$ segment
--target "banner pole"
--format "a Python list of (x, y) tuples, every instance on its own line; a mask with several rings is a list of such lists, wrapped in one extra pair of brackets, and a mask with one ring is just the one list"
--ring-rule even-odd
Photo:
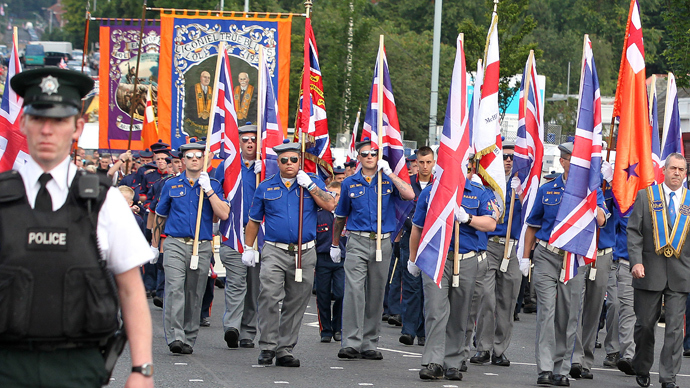
[[(377, 160), (380, 161), (383, 157), (383, 136), (384, 138), (383, 129), (383, 65), (384, 35), (380, 35), (378, 65), (378, 72), (377, 97), (378, 105), (377, 120), (378, 154)], [(377, 223), (376, 246), (376, 261), (378, 262), (382, 261), (382, 249), (381, 245), (382, 233), (382, 197), (381, 193), (382, 189), (382, 172), (378, 171), (377, 176)]]

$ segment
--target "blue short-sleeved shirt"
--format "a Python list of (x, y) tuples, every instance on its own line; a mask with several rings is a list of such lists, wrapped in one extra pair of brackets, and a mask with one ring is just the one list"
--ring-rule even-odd
[[(488, 236), (492, 237), (493, 236), (506, 237), (508, 220), (510, 212), (510, 208), (511, 198), (513, 194), (513, 191), (510, 185), (510, 180), (507, 181), (506, 188), (506, 193), (505, 208), (503, 222), (497, 225), (495, 230), (492, 232), (488, 232)], [(511, 234), (510, 238), (515, 239), (519, 239), (522, 227), (522, 206), (520, 200), (516, 197), (514, 204), (513, 216), (511, 228)]]
[[(609, 217), (605, 225), (600, 228), (598, 245), (598, 249), (602, 249), (615, 247), (616, 243), (616, 228), (614, 220), (610, 217)], [(605, 212), (609, 216), (612, 214), (614, 209), (614, 200), (611, 186), (607, 183), (605, 194), (599, 189), (600, 196), (599, 194), (598, 199), (603, 198)], [(599, 206), (602, 206), (600, 202)]]
[[(246, 225), (249, 219), (249, 212), (256, 188), (256, 175), (253, 169), (253, 163), (248, 167), (242, 162), (242, 182), (243, 202), (244, 206), (243, 213), (243, 224)], [(215, 172), (215, 177), (222, 185), (224, 182), (224, 161), (222, 161), (216, 169)]]
[[(269, 241), (289, 244), (298, 242), (299, 206), (299, 186), (296, 182), (288, 189), (283, 183), (279, 173), (278, 173), (260, 183), (256, 190), (249, 213), (249, 219), (256, 222), (261, 222), (265, 219), (264, 223), (265, 229), (265, 240)], [(308, 191), (304, 190), (303, 227), (302, 244), (316, 239), (317, 210), (318, 206)], [(315, 174), (309, 174), (314, 183), (322, 190), (326, 191), (325, 184)]]
[[(185, 172), (178, 176), (168, 179), (163, 186), (160, 198), (156, 207), (156, 214), (167, 217), (165, 228), (165, 235), (182, 238), (188, 237), (193, 238), (195, 234), (196, 220), (198, 210), (199, 196), (202, 190), (197, 180), (192, 187)], [(211, 240), (213, 236), (213, 211), (208, 196), (204, 197), (199, 236), (199, 240)], [(220, 199), (224, 200), (222, 185), (215, 179), (211, 178), (211, 185), (213, 190)]]
[[(336, 217), (347, 217), (347, 230), (352, 231), (371, 232), (377, 230), (377, 175), (373, 176), (371, 182), (367, 182), (361, 171), (345, 179), (341, 184), (341, 196), (335, 212)], [(396, 221), (395, 207), (392, 200), (394, 195), (399, 196), (399, 192), (389, 177), (383, 175), (382, 180), (382, 233), (391, 233), (395, 231)]]
[(615, 231), (615, 247), (613, 255), (613, 259), (616, 260), (620, 259), (629, 260), (627, 245), (627, 227), (630, 213), (625, 217), (620, 215), (619, 211), (615, 211), (613, 217), (614, 217)]
[[(493, 193), (489, 190), (485, 189), (482, 185), (473, 182), (466, 180), (463, 196), (462, 205), (466, 212), (474, 216), (496, 216), (497, 209), (495, 208), (494, 197)], [(467, 252), (481, 250), (479, 233), (485, 234), (466, 224), (460, 224), (459, 233), (459, 254), (469, 253)], [(418, 199), (413, 220), (413, 225), (423, 229), (426, 218), (432, 186), (427, 186), (421, 193)], [(453, 238), (449, 247), (449, 251), (454, 250), (454, 233), (452, 233)]]

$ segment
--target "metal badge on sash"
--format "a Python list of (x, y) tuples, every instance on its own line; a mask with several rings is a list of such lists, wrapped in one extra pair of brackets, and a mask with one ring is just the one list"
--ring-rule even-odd
[(663, 254), (667, 258), (674, 256), (680, 259), (680, 254), (689, 230), (690, 230), (690, 196), (687, 195), (687, 190), (683, 189), (680, 209), (674, 224), (671, 228), (671, 234), (668, 230), (668, 224), (663, 193), (660, 185), (654, 185), (647, 188), (649, 204), (652, 218), (653, 230), (653, 235), (655, 246), (655, 252), (659, 255)]

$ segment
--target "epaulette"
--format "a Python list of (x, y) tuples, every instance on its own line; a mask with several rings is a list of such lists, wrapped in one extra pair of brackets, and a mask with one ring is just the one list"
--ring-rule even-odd
[(5, 202), (17, 200), (23, 198), (25, 195), (25, 191), (23, 181), (19, 173), (14, 170), (11, 170), (0, 173), (0, 202)]

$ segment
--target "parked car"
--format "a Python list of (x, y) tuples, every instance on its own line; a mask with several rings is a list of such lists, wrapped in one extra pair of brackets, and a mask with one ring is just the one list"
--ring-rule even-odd
[[(80, 60), (71, 60), (67, 62), (67, 65), (69, 69), (74, 70), (80, 72), (82, 71), (82, 61)], [(83, 73), (91, 78), (92, 74), (92, 70), (86, 64), (83, 69)]]

